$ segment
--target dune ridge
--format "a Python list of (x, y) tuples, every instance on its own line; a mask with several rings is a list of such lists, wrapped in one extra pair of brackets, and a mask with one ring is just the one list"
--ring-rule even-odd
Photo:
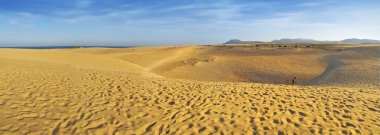
[[(241, 65), (247, 64), (244, 57), (265, 59), (280, 58), (273, 56), (249, 56), (259, 54), (251, 52), (252, 48), (235, 48), (234, 52), (225, 48), (191, 47), (154, 47), (146, 48), (111, 49), (103, 48), (73, 49), (41, 50), (0, 49), (0, 123), (0, 134), (210, 134), (289, 134), (293, 133), (302, 134), (379, 134), (380, 124), (380, 91), (374, 85), (372, 81), (375, 76), (369, 76), (367, 86), (360, 82), (354, 87), (345, 87), (351, 80), (343, 83), (335, 82), (344, 85), (327, 84), (320, 86), (306, 86), (279, 84), (251, 83), (245, 82), (235, 72), (231, 71), (232, 57), (237, 52), (242, 52), (235, 58), (241, 58)], [(337, 73), (349, 76), (359, 76), (346, 73), (359, 67), (354, 63), (365, 58), (374, 58), (364, 62), (372, 62), (373, 69), (362, 71), (367, 74), (377, 70), (376, 53), (371, 53), (354, 61), (347, 60), (345, 55), (361, 55), (360, 51), (368, 52), (367, 48), (354, 48), (338, 55), (334, 54), (334, 58), (349, 65), (339, 67)], [(310, 71), (298, 71), (305, 78), (312, 78), (324, 72), (326, 65), (318, 61), (319, 56), (324, 56), (329, 53), (318, 50), (312, 50), (320, 53), (305, 56), (305, 59), (293, 56), (273, 62), (286, 62), (293, 58), (306, 61), (310, 57), (317, 61), (307, 62), (317, 66)], [(213, 67), (225, 68), (229, 70), (202, 70)], [(209, 76), (193, 77), (189, 76), (191, 72)], [(167, 64), (176, 68), (164, 68)], [(219, 54), (222, 50), (223, 54), (232, 54), (223, 56)], [(260, 72), (268, 73), (262, 68)], [(251, 65), (242, 68), (256, 67)], [(367, 68), (367, 64), (359, 68)], [(185, 60), (184, 64), (177, 62)], [(280, 70), (275, 73), (285, 73)], [(202, 77), (207, 80), (202, 82)], [(331, 79), (337, 79), (334, 75)], [(282, 65), (283, 69), (288, 66)]]

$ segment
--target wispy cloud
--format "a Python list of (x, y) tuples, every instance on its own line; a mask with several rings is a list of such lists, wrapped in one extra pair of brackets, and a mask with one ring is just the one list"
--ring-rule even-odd
[(263, 26), (263, 25), (268, 26), (276, 27), (293, 28), (305, 28), (324, 27), (333, 26), (336, 24), (329, 22), (327, 22), (323, 20), (311, 20), (308, 18), (313, 17), (317, 17), (318, 15), (314, 13), (311, 13), (304, 11), (300, 12), (282, 12), (274, 13), (270, 16), (266, 18), (254, 20), (253, 24)]
[(303, 7), (310, 7), (319, 6), (325, 4), (322, 2), (308, 2), (306, 3), (301, 3), (296, 5), (296, 6)]
[(322, 1), (318, 1), (304, 2), (299, 3), (294, 6), (301, 7), (314, 7), (321, 6), (333, 3), (339, 1), (337, 0), (326, 0)]
[[(8, 2), (12, 5), (0, 5), (1, 12), (0, 15), (0, 27), (5, 27), (10, 30), (14, 29), (27, 31), (34, 27), (38, 28), (33, 30), (43, 33), (47, 31), (53, 31), (48, 36), (56, 34), (55, 31), (63, 31), (69, 33), (82, 33), (76, 35), (74, 40), (82, 40), (83, 43), (89, 39), (123, 40), (127, 37), (134, 39), (141, 39), (141, 41), (151, 42), (178, 39), (187, 39), (207, 41), (211, 42), (213, 39), (221, 40), (238, 35), (247, 38), (257, 36), (267, 38), (280, 33), (285, 37), (292, 34), (319, 33), (326, 31), (330, 31), (322, 36), (334, 37), (332, 30), (338, 31), (334, 34), (345, 33), (351, 34), (355, 32), (363, 34), (370, 33), (373, 35), (380, 35), (377, 31), (380, 31), (379, 25), (380, 21), (378, 14), (380, 4), (373, 2), (359, 2), (350, 0), (346, 1), (333, 0), (321, 1), (273, 1), (269, 2), (263, 1), (231, 0), (205, 0), (171, 1), (137, 0), (128, 1), (118, 0), (107, 1), (97, 0), (73, 0), (63, 1), (37, 0), (32, 3), (25, 3), (21, 5), (16, 2)], [(74, 39), (66, 34), (64, 35), (57, 35), (56, 39), (63, 38), (57, 36), (62, 36), (67, 39)], [(1, 30), (0, 35), (12, 35)], [(16, 37), (21, 34), (15, 34), (11, 37)], [(209, 40), (204, 35), (210, 36)], [(42, 38), (42, 35), (40, 40), (49, 40)], [(95, 34), (85, 34), (87, 33), (97, 33)]]
[(76, 0), (76, 7), (81, 8), (85, 8), (90, 6), (92, 2), (92, 0)]
[(35, 26), (35, 21), (41, 18), (41, 15), (34, 14), (26, 12), (13, 12), (9, 13), (0, 15), (2, 16), (2, 20), (8, 24), (18, 27), (25, 28), (31, 28)]
[(119, 10), (117, 11), (112, 11), (101, 14), (91, 15), (93, 14), (81, 14), (81, 12), (71, 13), (70, 12), (71, 15), (67, 17), (60, 17), (55, 19), (58, 21), (60, 21), (70, 23), (88, 23), (90, 22), (97, 23), (101, 22), (106, 23), (120, 23), (125, 22), (129, 20), (131, 20), (135, 17), (143, 14), (146, 12), (143, 10)]

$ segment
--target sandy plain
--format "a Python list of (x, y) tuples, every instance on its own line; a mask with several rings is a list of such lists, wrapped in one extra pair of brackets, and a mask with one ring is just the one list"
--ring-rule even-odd
[[(314, 45), (308, 46), (275, 44), (277, 45), (237, 45), (165, 47), (103, 48), (51, 49), (44, 50), (22, 49), (0, 49), (0, 134), (293, 134), (380, 134), (380, 47), (376, 45), (367, 46), (363, 45)], [(293, 76), (297, 76), (296, 85), (290, 85)]]

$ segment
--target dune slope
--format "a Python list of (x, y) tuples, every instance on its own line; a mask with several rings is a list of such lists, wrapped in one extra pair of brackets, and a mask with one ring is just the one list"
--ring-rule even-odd
[(352, 45), (348, 46), (342, 45), (315, 45), (311, 47), (298, 47), (287, 45), (277, 45), (270, 47), (257, 47), (253, 45), (238, 45), (234, 46), (197, 46), (175, 47), (155, 47), (129, 48), (122, 51), (118, 49), (101, 49), (97, 51), (84, 51), (115, 57), (133, 63), (142, 67), (154, 74), (170, 78), (217, 82), (248, 82), (261, 83), (284, 84), (291, 84), (294, 77), (296, 77), (296, 84), (301, 85), (315, 85), (338, 86), (365, 88), (380, 88), (379, 78), (380, 74), (380, 46)]

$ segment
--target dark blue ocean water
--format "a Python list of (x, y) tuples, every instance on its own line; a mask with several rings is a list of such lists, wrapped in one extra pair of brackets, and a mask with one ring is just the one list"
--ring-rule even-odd
[(26, 49), (58, 49), (75, 48), (93, 48), (97, 47), (104, 48), (128, 48), (137, 47), (135, 46), (19, 46), (15, 47), (9, 46), (11, 47), (0, 47), (1, 48), (9, 48)]

